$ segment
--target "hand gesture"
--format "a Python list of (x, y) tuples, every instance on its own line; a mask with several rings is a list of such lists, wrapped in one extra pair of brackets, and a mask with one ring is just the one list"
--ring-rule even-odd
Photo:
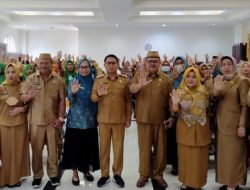
[(176, 79), (179, 75), (179, 74), (175, 67), (172, 67), (172, 79)]
[(34, 85), (30, 85), (28, 91), (28, 93), (27, 93), (30, 99), (34, 98), (37, 94), (38, 94), (39, 90), (35, 89)]
[(172, 92), (173, 93), (170, 93), (171, 98), (174, 105), (175, 104), (176, 105), (180, 103), (181, 100), (179, 92), (177, 90), (173, 89)]
[(141, 63), (143, 62), (142, 57), (139, 53), (137, 56), (140, 64)]
[(107, 87), (102, 83), (98, 86), (97, 90), (98, 96), (108, 95), (106, 94), (108, 94), (107, 89)]
[(205, 55), (206, 64), (207, 63), (209, 63), (209, 56), (207, 52)]
[(188, 66), (193, 66), (195, 62), (194, 61), (187, 53), (186, 57), (188, 64)]
[(147, 82), (146, 76), (146, 72), (144, 71), (140, 71), (142, 72), (139, 72), (138, 84), (140, 87), (141, 88), (147, 85), (151, 82), (152, 82), (152, 80), (148, 80)]
[(76, 95), (75, 94), (79, 91), (81, 85), (79, 84), (78, 80), (73, 80), (72, 83), (71, 90), (72, 94)]
[(219, 93), (222, 89), (223, 85), (224, 85), (223, 76), (220, 75), (218, 76), (214, 79), (214, 91), (215, 95)]

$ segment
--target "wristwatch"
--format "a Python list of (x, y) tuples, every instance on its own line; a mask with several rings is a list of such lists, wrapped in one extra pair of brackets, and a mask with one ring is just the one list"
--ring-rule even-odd
[(64, 122), (64, 118), (62, 117), (57, 118), (61, 121), (59, 122)]

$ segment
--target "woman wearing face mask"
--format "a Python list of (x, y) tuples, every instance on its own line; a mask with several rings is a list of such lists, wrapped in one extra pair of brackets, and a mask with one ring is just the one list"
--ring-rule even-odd
[[(173, 127), (167, 129), (167, 164), (168, 164), (172, 165), (172, 169), (171, 173), (174, 175), (178, 175), (178, 157), (177, 152), (176, 133), (176, 126), (175, 128), (176, 122)], [(185, 58), (181, 56), (178, 56), (174, 59), (173, 64), (173, 71), (171, 75), (172, 75), (172, 81), (173, 89), (177, 89), (178, 88), (180, 84), (185, 70), (188, 66), (188, 64)]]
[(207, 177), (208, 163), (208, 149), (210, 142), (211, 137), (210, 133), (209, 122), (207, 113), (208, 101), (208, 93), (206, 89), (202, 85), (200, 82), (200, 75), (198, 70), (193, 67), (189, 67), (185, 71), (180, 85), (177, 90), (173, 90), (172, 95), (173, 111), (179, 113), (177, 124), (177, 132), (178, 154), (179, 180), (183, 183), (180, 190), (190, 190), (199, 189), (206, 184)]
[(169, 68), (171, 68), (169, 63), (166, 56), (166, 58), (165, 58), (164, 56), (164, 61), (162, 62), (162, 66), (161, 67), (162, 71), (168, 75), (169, 77), (170, 79), (171, 77), (171, 69)]
[(98, 137), (97, 126), (97, 104), (92, 102), (90, 98), (93, 84), (94, 82), (94, 76), (91, 70), (91, 66), (89, 60), (85, 59), (80, 60), (78, 67), (78, 73), (75, 79), (69, 84), (68, 91), (68, 98), (70, 102), (70, 108), (67, 117), (66, 131), (63, 156), (62, 165), (64, 169), (73, 169), (72, 184), (78, 186), (80, 182), (78, 171), (82, 172), (86, 180), (91, 181), (95, 180), (89, 171), (100, 170), (99, 159)]
[(19, 80), (19, 70), (15, 64), (7, 64), (5, 71), (6, 80), (0, 85), (0, 154), (2, 158), (2, 166), (0, 169), (0, 186), (16, 187), (21, 186), (20, 178), (30, 175), (30, 170), (28, 140), (28, 128), (26, 122), (26, 107), (20, 100), (20, 94), (21, 84)]
[(217, 143), (216, 176), (216, 182), (224, 185), (219, 190), (232, 190), (239, 189), (239, 185), (244, 185), (246, 182), (247, 169), (246, 165), (247, 151), (245, 134), (246, 136), (246, 128), (247, 106), (246, 104), (249, 85), (248, 79), (240, 76), (236, 71), (236, 66), (237, 64), (235, 59), (229, 56), (224, 56), (221, 60), (221, 71), (223, 74), (223, 76), (216, 76), (214, 84), (214, 95), (220, 98), (219, 102), (219, 106), (217, 114)]

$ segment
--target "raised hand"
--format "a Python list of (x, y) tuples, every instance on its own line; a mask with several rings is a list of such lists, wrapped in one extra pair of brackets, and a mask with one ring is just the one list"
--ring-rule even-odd
[(79, 90), (81, 85), (79, 84), (78, 80), (73, 80), (72, 83), (71, 90), (72, 94), (76, 94)]
[(38, 90), (33, 86), (35, 85), (30, 85), (27, 93), (30, 99), (34, 98), (38, 93), (40, 91)]
[(108, 95), (106, 94), (108, 94), (107, 89), (107, 87), (102, 83), (98, 86), (97, 90), (98, 96)]
[(222, 89), (223, 85), (224, 85), (223, 76), (219, 75), (220, 76), (215, 77), (214, 82), (214, 91), (215, 95), (219, 93)]
[(138, 84), (141, 88), (147, 85), (151, 82), (153, 81), (151, 80), (147, 80), (146, 77), (147, 75), (145, 71), (140, 71), (142, 72), (139, 72)]
[(175, 79), (177, 78), (179, 74), (175, 67), (172, 67), (172, 78)]
[(173, 93), (170, 93), (171, 98), (174, 105), (175, 104), (176, 105), (180, 103), (181, 100), (179, 92), (177, 90), (173, 89), (172, 92)]

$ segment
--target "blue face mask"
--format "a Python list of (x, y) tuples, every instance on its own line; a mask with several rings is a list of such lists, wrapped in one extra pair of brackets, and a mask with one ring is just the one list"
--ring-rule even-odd
[(170, 66), (162, 66), (162, 71), (165, 72), (169, 72), (170, 70)]

